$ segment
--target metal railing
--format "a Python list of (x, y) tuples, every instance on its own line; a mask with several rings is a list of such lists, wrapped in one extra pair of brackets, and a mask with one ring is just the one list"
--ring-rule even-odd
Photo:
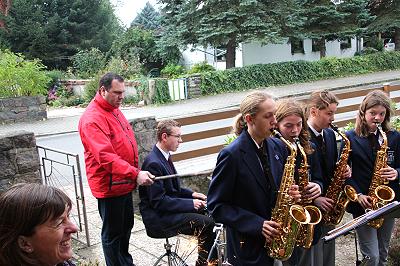
[(71, 198), (75, 199), (76, 208), (73, 207), (71, 211), (73, 217), (77, 223), (80, 232), (84, 234), (87, 242), (82, 241), (78, 232), (75, 238), (77, 240), (84, 243), (88, 246), (90, 246), (90, 241), (88, 223), (85, 200), (80, 163), (78, 154), (71, 153), (56, 149), (37, 145), (37, 148), (40, 160), (40, 164), (42, 180), (44, 184), (56, 187), (62, 190)]

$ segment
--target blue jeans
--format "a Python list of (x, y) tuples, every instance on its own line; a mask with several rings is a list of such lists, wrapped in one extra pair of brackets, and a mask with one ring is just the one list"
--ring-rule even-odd
[(134, 265), (132, 258), (128, 251), (129, 247), (129, 241), (134, 222), (133, 204), (132, 199), (132, 193), (127, 193), (129, 194), (111, 198), (98, 198), (98, 209), (103, 222), (101, 236), (103, 250), (107, 266), (129, 266)]

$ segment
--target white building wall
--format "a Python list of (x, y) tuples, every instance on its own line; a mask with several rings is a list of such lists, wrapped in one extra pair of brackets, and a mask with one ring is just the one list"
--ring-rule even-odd
[[(304, 40), (304, 53), (291, 53), (291, 45), (287, 40), (280, 44), (273, 44), (261, 45), (261, 43), (246, 43), (242, 45), (242, 66), (257, 64), (275, 63), (280, 62), (301, 60), (312, 61), (320, 60), (320, 52), (312, 52), (312, 42), (309, 38)], [(340, 58), (353, 56), (356, 51), (356, 40), (355, 38), (351, 40), (351, 48), (340, 50), (340, 41), (331, 41), (326, 43), (326, 56), (334, 56)]]
[[(312, 39), (304, 39), (304, 53), (291, 53), (291, 45), (286, 38), (281, 44), (272, 44), (262, 45), (256, 42), (240, 44), (236, 51), (236, 59), (235, 63), (236, 67), (240, 67), (255, 64), (261, 64), (282, 62), (299, 60), (316, 61), (320, 59), (320, 52), (312, 52)], [(189, 48), (182, 53), (183, 56), (184, 66), (188, 69), (195, 64), (205, 61), (209, 64), (213, 66), (218, 70), (222, 70), (226, 68), (225, 61), (214, 61), (214, 49), (210, 47), (205, 49), (201, 47), (194, 49)], [(356, 40), (354, 37), (351, 41), (351, 48), (340, 50), (340, 41), (332, 41), (326, 42), (326, 55), (329, 57), (336, 57), (340, 58), (347, 57), (352, 57), (356, 51)]]

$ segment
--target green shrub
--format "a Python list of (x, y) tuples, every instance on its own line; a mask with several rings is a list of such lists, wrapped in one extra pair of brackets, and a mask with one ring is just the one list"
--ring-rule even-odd
[(254, 89), (261, 87), (265, 87), (314, 81), (324, 79), (335, 78), (386, 70), (400, 69), (400, 52), (380, 52), (367, 55), (340, 59), (333, 57), (324, 58), (321, 60), (312, 62), (306, 61), (280, 62), (282, 63), (252, 65), (239, 68), (235, 68), (222, 71), (205, 72), (201, 74), (201, 83), (200, 87), (203, 95), (208, 95), (234, 91), (240, 91)]
[(99, 84), (102, 74), (98, 74), (95, 78), (90, 81), (85, 85), (83, 98), (84, 102), (90, 102), (94, 97), (95, 96), (99, 86)]
[(164, 78), (176, 78), (185, 73), (185, 70), (183, 66), (181, 65), (171, 64), (169, 64), (161, 70), (161, 73)]
[(195, 64), (188, 72), (188, 74), (202, 73), (205, 72), (215, 71), (215, 68), (207, 63), (208, 62), (204, 61), (203, 62)]
[(155, 78), (155, 95), (153, 99), (153, 103), (160, 104), (171, 102), (171, 99), (169, 93), (168, 84), (168, 80), (166, 79), (157, 78), (156, 80)]
[(143, 68), (139, 61), (136, 57), (130, 55), (129, 59), (122, 59), (118, 57), (112, 57), (108, 64), (107, 63), (106, 72), (112, 72), (116, 73), (120, 75), (126, 79), (132, 80), (136, 79), (142, 74), (143, 70)]
[(80, 78), (85, 78), (85, 79), (93, 77), (97, 73), (104, 68), (106, 63), (105, 56), (99, 49), (95, 48), (91, 48), (90, 50), (83, 50), (74, 55), (72, 59), (73, 66), (75, 71)]
[(46, 95), (47, 91), (47, 85), (51, 79), (45, 74), (45, 66), (38, 60), (26, 60), (23, 55), (13, 53), (7, 50), (3, 51), (0, 50), (0, 97), (34, 96), (37, 95)]

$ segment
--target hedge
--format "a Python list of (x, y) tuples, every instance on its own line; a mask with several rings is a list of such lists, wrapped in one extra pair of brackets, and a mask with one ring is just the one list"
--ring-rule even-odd
[(202, 73), (200, 86), (202, 95), (208, 95), (228, 92), (248, 90), (263, 87), (282, 85), (314, 81), (324, 79), (335, 78), (387, 70), (400, 69), (400, 52), (381, 52), (372, 54), (339, 59), (332, 57), (324, 58), (318, 61), (297, 61), (268, 64), (260, 64), (225, 70)]

